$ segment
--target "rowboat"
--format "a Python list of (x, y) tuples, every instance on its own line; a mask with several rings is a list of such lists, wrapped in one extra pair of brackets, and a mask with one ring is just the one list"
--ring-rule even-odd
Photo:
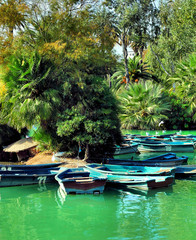
[(177, 157), (175, 153), (167, 153), (154, 157), (148, 158), (144, 160), (138, 161), (136, 161), (132, 159), (119, 159), (109, 158), (105, 158), (101, 160), (103, 164), (121, 165), (134, 166), (142, 166), (161, 167), (172, 167), (180, 165), (186, 164), (188, 160), (188, 157), (186, 156)]
[(172, 134), (169, 134), (165, 135), (150, 135), (146, 136), (138, 135), (127, 135), (124, 137), (127, 142), (128, 140), (136, 143), (144, 141), (153, 141), (152, 143), (154, 143), (154, 141), (164, 142), (196, 142), (196, 136), (191, 134), (187, 135)]
[(145, 140), (147, 141), (141, 141), (139, 144), (138, 148), (139, 152), (193, 152), (194, 150), (194, 143), (192, 142), (167, 142), (151, 141)]
[(178, 178), (189, 178), (194, 179), (192, 178), (196, 179), (196, 165), (180, 165), (182, 166), (177, 166), (175, 169), (175, 177)]
[(77, 168), (67, 169), (61, 172), (55, 176), (55, 178), (58, 182), (62, 190), (68, 194), (82, 194), (86, 193), (91, 194), (103, 193), (105, 186), (107, 178), (106, 176), (100, 173), (92, 172), (85, 168), (80, 167), (82, 168)]
[(112, 172), (113, 175), (117, 175), (119, 174), (127, 176), (159, 176), (174, 175), (175, 171), (175, 168), (161, 167), (153, 167), (139, 166), (113, 165), (108, 164), (104, 164), (92, 163), (94, 164), (89, 164), (86, 166), (90, 169), (94, 169), (103, 174), (105, 174), (105, 171)]
[(138, 151), (138, 144), (136, 143), (131, 143), (129, 144), (124, 144), (121, 146), (116, 146), (115, 149), (114, 156), (117, 156), (124, 155), (132, 153), (137, 153)]
[(0, 164), (0, 171), (4, 171), (19, 170), (33, 170), (40, 169), (51, 168), (49, 169), (59, 167), (61, 165), (66, 163), (64, 162), (57, 162), (55, 163), (40, 164), (28, 165), (18, 165), (20, 164), (14, 165), (8, 165)]
[(149, 190), (151, 189), (167, 187), (171, 186), (173, 184), (175, 179), (174, 176), (167, 176), (149, 177), (151, 176), (141, 177), (134, 176), (127, 178), (115, 179), (110, 178), (110, 180), (108, 180), (110, 186), (113, 187), (124, 189), (126, 190), (131, 189)]
[(124, 137), (126, 141), (128, 138), (130, 142), (130, 140), (135, 141), (141, 141), (149, 139), (150, 141), (150, 139), (153, 140), (153, 139), (156, 140), (170, 141), (172, 136), (174, 136), (174, 134), (160, 135), (129, 135), (129, 134)]
[(43, 185), (46, 183), (56, 182), (55, 181), (55, 175), (61, 170), (58, 168), (54, 168), (50, 169), (46, 168), (41, 168), (43, 169), (25, 170), (0, 170), (0, 187), (4, 187), (19, 186), (36, 184)]
[(125, 190), (134, 189), (147, 190), (157, 188), (167, 187), (171, 186), (174, 182), (174, 176), (168, 176), (150, 177), (149, 176), (143, 177), (131, 176), (133, 177), (126, 177), (117, 179), (117, 178), (112, 177), (108, 177), (107, 183), (110, 187), (119, 188)]
[(177, 136), (172, 136), (171, 139), (173, 142), (189, 142), (193, 143), (196, 142), (196, 138), (195, 137), (183, 136), (179, 136), (175, 135)]
[(118, 174), (115, 174), (115, 172), (106, 170), (100, 170), (96, 168), (93, 168), (89, 165), (85, 166), (92, 172), (92, 171), (96, 172), (101, 173), (107, 176), (107, 184), (111, 187), (113, 187), (123, 189), (130, 189), (134, 188), (142, 190), (148, 190), (154, 188), (167, 187), (173, 184), (174, 182), (174, 175), (162, 176), (139, 176), (127, 175), (123, 173), (125, 172), (118, 172)]

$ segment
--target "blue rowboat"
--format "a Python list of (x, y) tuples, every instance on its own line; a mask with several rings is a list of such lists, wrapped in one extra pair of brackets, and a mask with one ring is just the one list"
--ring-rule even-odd
[(139, 144), (138, 148), (139, 152), (193, 152), (194, 150), (194, 143), (192, 142), (163, 142), (148, 140), (144, 141), (141, 141)]
[(161, 167), (153, 167), (139, 166), (113, 165), (108, 164), (104, 164), (92, 163), (94, 164), (89, 164), (86, 166), (90, 169), (92, 169), (96, 170), (101, 173), (105, 174), (105, 171), (111, 172), (113, 175), (117, 175), (134, 176), (159, 176), (174, 175), (175, 171), (175, 168)]
[(174, 175), (162, 176), (139, 176), (127, 175), (123, 172), (117, 172), (105, 170), (100, 170), (96, 168), (93, 168), (89, 165), (85, 166), (92, 172), (92, 171), (96, 172), (101, 173), (107, 176), (107, 185), (111, 186), (112, 187), (124, 189), (130, 189), (134, 188), (142, 190), (147, 190), (153, 188), (167, 187), (173, 184), (174, 182)]
[(106, 158), (101, 160), (103, 164), (121, 165), (134, 166), (142, 166), (161, 167), (174, 167), (180, 165), (186, 164), (188, 160), (188, 157), (186, 156), (177, 157), (175, 153), (167, 153), (154, 157), (148, 158), (144, 160), (138, 161), (136, 161), (132, 159), (120, 159)]
[(45, 168), (41, 169), (29, 170), (11, 170), (5, 171), (7, 170), (1, 170), (0, 173), (0, 187), (6, 187), (17, 186), (30, 185), (34, 184), (45, 185), (45, 183), (48, 183), (55, 182), (55, 175), (61, 170), (58, 168), (53, 168), (51, 169)]
[(86, 194), (84, 193), (92, 194), (103, 193), (105, 186), (107, 178), (106, 176), (100, 173), (94, 172), (89, 171), (88, 169), (84, 168), (80, 167), (82, 168), (75, 168), (67, 169), (61, 172), (55, 176), (55, 178), (58, 182), (61, 188), (65, 192), (68, 194)]
[(57, 162), (55, 163), (40, 164), (28, 165), (21, 165), (17, 164), (15, 165), (11, 165), (7, 164), (9, 165), (0, 164), (0, 171), (4, 171), (19, 170), (33, 170), (40, 169), (51, 168), (49, 169), (59, 167), (61, 165), (66, 163), (64, 162)]

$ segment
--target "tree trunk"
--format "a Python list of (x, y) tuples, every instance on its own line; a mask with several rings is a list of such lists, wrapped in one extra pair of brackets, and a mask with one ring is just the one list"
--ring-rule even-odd
[(157, 55), (153, 50), (151, 45), (150, 44), (150, 48), (152, 52), (155, 56), (157, 59), (159, 63), (160, 64), (167, 75), (170, 76), (170, 75), (164, 67), (162, 63)]
[(14, 36), (13, 35), (13, 31), (14, 31), (13, 27), (9, 27), (9, 36), (8, 34), (9, 43), (10, 47), (12, 45)]
[(80, 140), (78, 143), (78, 154), (77, 159), (80, 159), (81, 147)]
[(89, 144), (86, 144), (85, 154), (84, 159), (85, 161), (89, 159)]
[(143, 52), (144, 48), (142, 47), (139, 48), (139, 54), (141, 59), (141, 63), (143, 60)]
[(110, 74), (107, 74), (107, 78), (109, 86), (110, 89), (112, 87), (111, 78)]
[(125, 31), (124, 33), (123, 31), (121, 39), (122, 41), (123, 54), (124, 60), (125, 70), (126, 84), (129, 84), (130, 78), (129, 78), (128, 63), (128, 58), (127, 43)]

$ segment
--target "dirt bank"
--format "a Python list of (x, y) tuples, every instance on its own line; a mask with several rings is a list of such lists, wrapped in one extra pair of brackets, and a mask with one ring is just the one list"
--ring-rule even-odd
[(36, 154), (36, 155), (25, 162), (25, 164), (29, 165), (38, 164), (42, 164), (56, 162), (62, 162), (66, 164), (61, 165), (68, 168), (76, 168), (81, 166), (85, 166), (87, 163), (85, 161), (78, 159), (70, 158), (66, 158), (62, 157), (58, 158), (58, 160), (53, 161), (52, 158), (53, 154), (50, 152), (43, 152)]

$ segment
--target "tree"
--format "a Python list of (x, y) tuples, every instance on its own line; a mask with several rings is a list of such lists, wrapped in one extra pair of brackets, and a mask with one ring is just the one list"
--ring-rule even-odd
[(182, 99), (177, 96), (175, 92), (166, 90), (164, 92), (168, 97), (168, 101), (171, 107), (171, 111), (167, 114), (168, 118), (165, 122), (164, 120), (164, 126), (165, 128), (171, 130), (169, 129), (181, 130), (186, 129), (184, 130), (190, 129), (192, 130), (196, 128), (196, 127), (193, 121), (192, 114), (191, 115), (187, 109), (189, 108), (189, 104), (184, 102), (183, 101)]
[(193, 0), (181, 0), (169, 1), (170, 0), (162, 2), (160, 9), (161, 27), (161, 34), (158, 39), (151, 44), (148, 50), (148, 61), (152, 68), (155, 74), (164, 80), (176, 72), (176, 63), (182, 59), (186, 56), (195, 51), (196, 45), (196, 34), (195, 36), (196, 26), (195, 17), (194, 17), (196, 9), (196, 2)]
[(51, 61), (43, 58), (36, 52), (31, 55), (31, 57), (27, 56), (26, 57), (18, 55), (12, 57), (9, 66), (8, 64), (9, 70), (4, 76), (4, 80), (6, 87), (7, 91), (2, 101), (2, 106), (1, 117), (3, 121), (8, 122), (12, 126), (20, 130), (25, 127), (31, 127), (33, 124), (40, 123), (43, 128), (47, 123), (48, 120), (55, 115), (56, 111), (61, 103), (60, 99), (60, 95), (57, 72), (54, 71), (54, 67)]
[(150, 81), (143, 82), (135, 83), (130, 84), (130, 86), (128, 90), (124, 92), (120, 95), (121, 109), (120, 117), (122, 126), (122, 128), (127, 129), (150, 129), (154, 130), (159, 128), (159, 123), (163, 120), (167, 119), (166, 112), (170, 110), (170, 107), (163, 93), (163, 88), (159, 85), (155, 84)]
[[(49, 147), (74, 152), (78, 144), (84, 149), (86, 149), (86, 157), (88, 157), (88, 148), (91, 153), (97, 154), (97, 149), (103, 148), (99, 152), (103, 155), (109, 148), (113, 148), (114, 143), (119, 142), (121, 138), (119, 121), (117, 117), (117, 104), (109, 89), (105, 84), (105, 78), (116, 61), (112, 52), (113, 42), (113, 34), (111, 34), (109, 23), (87, 5), (88, 1), (54, 1), (45, 1), (47, 11), (42, 11), (44, 5), (39, 5), (39, 1), (31, 5), (31, 13), (25, 28), (14, 42), (14, 43), (21, 51), (17, 58), (18, 51), (13, 57), (9, 65), (9, 71), (5, 78), (7, 92), (3, 100), (2, 105), (1, 119), (5, 122), (10, 121), (10, 124), (20, 129), (25, 126), (30, 127), (35, 124), (39, 127), (36, 133), (36, 138), (42, 141), (47, 141)], [(33, 49), (36, 49), (36, 53), (32, 55)]]
[(16, 27), (20, 27), (23, 26), (23, 22), (25, 21), (25, 17), (28, 9), (27, 6), (23, 0), (3, 0), (0, 5), (0, 25), (1, 25), (9, 30), (10, 37), (13, 38), (13, 31)]
[(119, 41), (118, 44), (122, 45), (123, 51), (124, 62), (126, 82), (129, 83), (130, 79), (128, 67), (128, 49), (127, 51), (128, 46), (132, 45), (138, 55), (142, 57), (143, 51), (146, 46), (148, 41), (152, 40), (159, 33), (158, 29), (159, 29), (158, 25), (157, 16), (158, 11), (157, 10), (153, 0), (138, 0), (134, 1), (130, 0), (126, 1), (126, 0), (122, 1), (116, 0), (115, 1), (111, 0), (107, 0), (106, 5), (111, 9), (111, 13), (113, 16), (113, 25)]
[(160, 20), (158, 15), (159, 13), (159, 8), (155, 5), (157, 5), (156, 1), (148, 0), (138, 0), (140, 1), (135, 1), (139, 4), (138, 5), (137, 13), (135, 21), (134, 20), (133, 25), (131, 33), (131, 46), (134, 51), (136, 55), (139, 55), (142, 59), (144, 56), (144, 51), (150, 43), (155, 41), (154, 40), (159, 36), (160, 32)]
[(0, 26), (2, 31), (0, 33), (0, 62), (4, 62), (4, 59), (8, 56), (13, 52), (12, 46), (14, 34), (14, 30), (17, 29), (17, 30), (24, 26), (28, 12), (28, 8), (24, 0), (2, 0), (0, 4)]
[(184, 104), (187, 104), (188, 108), (187, 107), (187, 112), (192, 115), (194, 121), (196, 121), (196, 54), (194, 53), (189, 56), (189, 57), (182, 61), (177, 63), (176, 70), (175, 74), (168, 79), (169, 84), (170, 83), (175, 84), (175, 93), (177, 97), (181, 99)]
[(70, 95), (65, 95), (65, 101), (69, 103), (69, 107), (58, 117), (57, 127), (58, 127), (57, 131), (58, 135), (67, 139), (74, 144), (74, 142), (78, 144), (79, 148), (86, 150), (84, 156), (87, 160), (90, 156), (97, 158), (107, 152), (112, 152), (115, 143), (120, 143), (121, 141), (120, 124), (117, 116), (118, 112), (117, 104), (115, 99), (109, 89), (105, 84), (101, 78), (94, 76), (85, 76), (83, 75), (81, 79), (76, 80), (72, 79), (72, 84), (67, 84), (66, 88)]

